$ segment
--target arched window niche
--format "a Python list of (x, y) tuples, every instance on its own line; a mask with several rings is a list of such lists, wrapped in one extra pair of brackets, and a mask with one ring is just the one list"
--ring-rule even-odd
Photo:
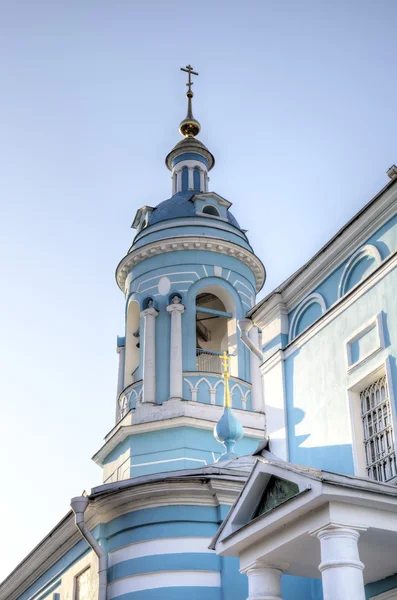
[(215, 206), (211, 205), (205, 205), (202, 210), (203, 213), (213, 216), (220, 217), (220, 213), (218, 209)]
[(188, 173), (188, 169), (186, 166), (182, 168), (182, 191), (187, 191), (188, 189), (188, 181), (189, 177)]
[(362, 281), (366, 277), (382, 262), (382, 258), (378, 249), (373, 245), (367, 244), (356, 251), (350, 258), (346, 265), (341, 277), (338, 293), (340, 298), (356, 285)]
[(299, 304), (292, 317), (289, 330), (289, 341), (291, 341), (306, 329), (326, 312), (326, 306), (324, 298), (321, 294), (314, 292), (308, 296)]
[(195, 296), (195, 331), (196, 371), (217, 374), (223, 373), (221, 355), (226, 350), (231, 357), (230, 364), (230, 372), (232, 376), (238, 377), (239, 369), (238, 344), (236, 312), (235, 300), (223, 287), (215, 285), (209, 285), (198, 290)]
[(194, 188), (195, 191), (200, 192), (200, 170), (197, 166), (196, 168), (195, 166), (193, 174)]
[(140, 305), (138, 301), (134, 299), (130, 299), (127, 309), (126, 318), (125, 354), (124, 383), (125, 387), (139, 380), (140, 348)]

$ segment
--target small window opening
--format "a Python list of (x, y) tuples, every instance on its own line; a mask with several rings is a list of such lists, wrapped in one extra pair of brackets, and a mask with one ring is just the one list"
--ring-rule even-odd
[(217, 208), (211, 205), (207, 205), (203, 208), (202, 212), (210, 215), (220, 217), (220, 214)]
[(377, 481), (387, 481), (397, 476), (397, 469), (390, 401), (386, 377), (385, 375), (360, 392), (361, 410), (361, 414), (364, 436), (364, 442), (367, 470), (367, 474), (370, 479)]

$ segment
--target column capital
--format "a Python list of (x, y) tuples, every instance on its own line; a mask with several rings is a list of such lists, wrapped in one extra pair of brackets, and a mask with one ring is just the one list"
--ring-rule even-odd
[[(257, 560), (240, 571), (248, 576), (248, 583), (249, 595), (248, 600), (282, 600), (281, 589), (281, 577), (284, 570), (280, 564), (267, 564), (262, 560)], [(288, 567), (288, 565), (283, 565), (283, 567)]]
[(338, 523), (333, 523), (331, 522), (329, 523), (309, 532), (310, 536), (316, 537), (320, 540), (329, 537), (327, 538), (336, 537), (334, 538), (343, 537), (349, 537), (358, 540), (360, 536), (360, 532), (367, 531), (368, 528), (362, 525), (353, 525)]
[(150, 307), (146, 309), (142, 311), (141, 311), (140, 315), (141, 317), (152, 316), (157, 317), (159, 313), (154, 307)]
[(176, 314), (177, 312), (181, 314), (184, 312), (185, 308), (186, 307), (182, 304), (178, 304), (174, 303), (176, 304), (171, 304), (166, 307), (167, 312), (171, 313), (175, 312)]
[(262, 572), (270, 570), (271, 571), (279, 571), (281, 575), (285, 571), (290, 567), (289, 563), (285, 562), (269, 563), (264, 560), (266, 559), (258, 559), (256, 560), (240, 570), (240, 572), (247, 575), (251, 574), (255, 572)]

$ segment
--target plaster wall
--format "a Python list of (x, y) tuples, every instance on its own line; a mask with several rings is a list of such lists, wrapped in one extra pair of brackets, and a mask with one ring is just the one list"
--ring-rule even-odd
[[(321, 329), (285, 360), (286, 400), (288, 415), (288, 436), (290, 452), (289, 461), (344, 473), (354, 473), (352, 445), (353, 441), (353, 429), (351, 421), (348, 390), (385, 362), (386, 358), (390, 356), (390, 376), (389, 387), (394, 391), (397, 380), (396, 364), (397, 348), (397, 314), (395, 310), (395, 291), (397, 287), (397, 269), (394, 269), (341, 313), (325, 327)], [(384, 348), (379, 349), (367, 360), (361, 362), (352, 372), (348, 373), (347, 348), (346, 340), (377, 314), (381, 315), (384, 332)]]

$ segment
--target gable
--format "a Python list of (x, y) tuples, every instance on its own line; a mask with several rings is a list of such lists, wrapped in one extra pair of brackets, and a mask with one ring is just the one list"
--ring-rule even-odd
[(261, 497), (258, 505), (252, 516), (253, 519), (269, 512), (275, 508), (291, 499), (300, 493), (299, 485), (297, 483), (275, 476), (271, 476)]

